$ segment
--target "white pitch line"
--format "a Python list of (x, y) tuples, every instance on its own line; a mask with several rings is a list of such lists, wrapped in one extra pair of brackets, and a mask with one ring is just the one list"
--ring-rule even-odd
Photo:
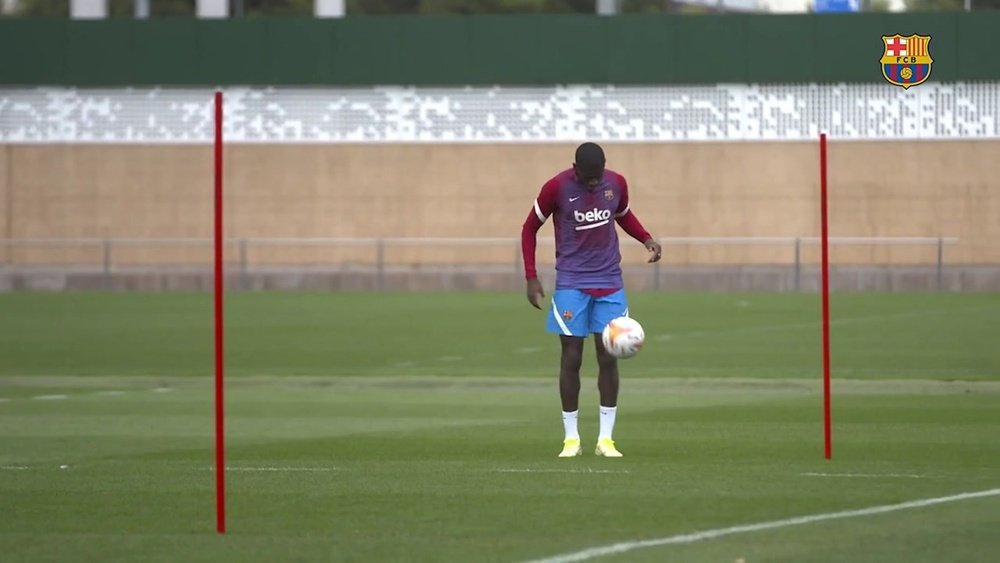
[(927, 475), (913, 474), (900, 474), (896, 473), (882, 474), (848, 473), (829, 473), (808, 472), (804, 473), (800, 473), (801, 476), (845, 478), (927, 478)]
[(1000, 495), (1000, 488), (905, 502), (897, 504), (877, 506), (860, 509), (810, 515), (766, 522), (702, 531), (656, 539), (618, 543), (555, 556), (548, 558), (534, 560), (528, 563), (564, 563), (587, 560), (599, 557), (623, 553), (641, 548), (675, 544), (689, 544), (730, 535), (781, 528), (822, 521), (872, 515), (971, 499)]
[[(787, 330), (812, 329), (819, 329), (822, 325), (821, 321), (811, 321), (807, 322), (763, 325), (756, 325), (730, 329), (705, 330), (677, 333), (672, 335), (655, 336), (652, 338), (659, 340), (661, 336), (668, 336), (686, 338), (693, 338), (774, 332), (779, 332)], [(902, 320), (914, 318), (920, 318), (952, 312), (952, 309), (932, 309), (916, 312), (910, 311), (894, 313), (848, 317), (831, 318), (830, 325), (835, 326), (874, 323), (892, 320)], [(972, 308), (965, 308), (958, 311), (979, 310)]]
[[(338, 468), (332, 467), (227, 467), (225, 471), (259, 472), (325, 472), (338, 470)], [(211, 470), (215, 470), (215, 468), (210, 468)]]
[(0, 398), (0, 402), (7, 402), (11, 399), (5, 398)]
[(63, 400), (68, 398), (68, 396), (63, 394), (56, 394), (52, 395), (42, 395), (31, 397), (35, 400)]
[(27, 470), (31, 468), (27, 466), (0, 466), (0, 470)]
[(588, 468), (584, 469), (532, 469), (505, 468), (501, 469), (496, 469), (491, 471), (505, 473), (629, 473), (629, 470), (611, 470), (597, 469), (597, 470)]

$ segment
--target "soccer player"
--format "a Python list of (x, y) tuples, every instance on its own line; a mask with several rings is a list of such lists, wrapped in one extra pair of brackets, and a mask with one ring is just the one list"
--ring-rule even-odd
[(651, 254), (650, 263), (659, 261), (662, 253), (661, 246), (643, 227), (630, 208), (627, 181), (622, 175), (605, 167), (606, 162), (603, 149), (597, 143), (582, 143), (576, 150), (574, 166), (558, 174), (544, 184), (522, 227), (522, 248), (528, 300), (535, 308), (542, 309), (543, 290), (535, 266), (536, 234), (549, 216), (553, 217), (556, 248), (556, 281), (547, 319), (546, 331), (558, 334), (561, 342), (560, 391), (565, 437), (560, 457), (573, 457), (583, 453), (577, 423), (580, 386), (580, 370), (585, 339), (593, 333), (599, 370), (598, 383), (600, 398), (600, 428), (595, 455), (610, 457), (622, 457), (612, 438), (619, 387), (619, 373), (616, 359), (604, 350), (600, 335), (609, 320), (629, 314), (620, 265), (621, 259), (616, 223), (629, 235), (642, 243)]

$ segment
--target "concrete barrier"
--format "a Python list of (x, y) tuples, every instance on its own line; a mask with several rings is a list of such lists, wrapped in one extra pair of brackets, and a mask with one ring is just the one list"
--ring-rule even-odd
[[(230, 291), (522, 291), (525, 283), (508, 268), (463, 266), (419, 269), (394, 268), (379, 272), (374, 269), (325, 269), (321, 268), (265, 269), (243, 272), (233, 270), (226, 273), (226, 289)], [(804, 268), (797, 276), (793, 266), (698, 266), (625, 269), (625, 286), (631, 291), (705, 292), (817, 292), (822, 285), (817, 268)], [(0, 268), (0, 292), (27, 291), (50, 292), (74, 291), (157, 292), (173, 291), (208, 292), (215, 286), (211, 269), (141, 269), (119, 270), (107, 273), (97, 269), (76, 269)], [(1000, 266), (948, 266), (942, 271), (926, 266), (856, 266), (831, 268), (830, 287), (834, 292), (1000, 292)], [(546, 289), (554, 284), (552, 272), (542, 272), (541, 277)]]

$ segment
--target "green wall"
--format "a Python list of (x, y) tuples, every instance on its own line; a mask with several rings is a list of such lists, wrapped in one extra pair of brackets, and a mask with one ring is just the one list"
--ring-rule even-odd
[(880, 82), (881, 34), (931, 34), (930, 51), (934, 62), (930, 81), (1000, 80), (1000, 59), (994, 47), (1000, 35), (1000, 11), (940, 14), (659, 16), (458, 16), (354, 17), (338, 20), (272, 18), (229, 20), (168, 19), (87, 21), (0, 19), (0, 85), (148, 86), (153, 85), (419, 85), (612, 83), (619, 84), (671, 84), (777, 82)]

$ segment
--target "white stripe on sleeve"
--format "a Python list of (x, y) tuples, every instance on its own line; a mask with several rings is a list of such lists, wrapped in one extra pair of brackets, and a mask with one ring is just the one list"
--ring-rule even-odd
[(542, 212), (538, 203), (537, 198), (534, 203), (534, 210), (536, 215), (540, 222), (544, 223), (547, 218)]

